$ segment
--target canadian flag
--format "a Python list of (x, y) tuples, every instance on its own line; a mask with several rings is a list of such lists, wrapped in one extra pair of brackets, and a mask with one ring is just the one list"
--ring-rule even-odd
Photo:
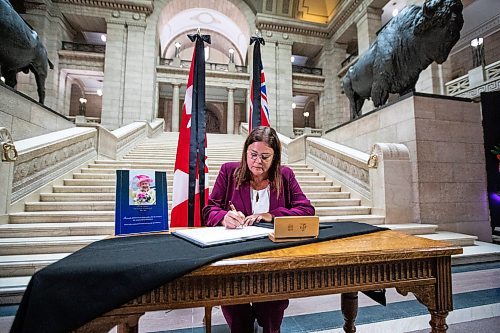
[(201, 211), (208, 200), (209, 189), (208, 178), (208, 169), (205, 152), (206, 146), (205, 117), (205, 71), (204, 42), (210, 43), (210, 36), (197, 34), (188, 36), (195, 44), (183, 107), (174, 171), (174, 177), (172, 197), (172, 206), (170, 227), (198, 227), (202, 225)]

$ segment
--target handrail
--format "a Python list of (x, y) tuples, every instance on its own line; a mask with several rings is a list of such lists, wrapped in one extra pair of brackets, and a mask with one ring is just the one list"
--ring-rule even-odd
[[(205, 64), (206, 70), (221, 71), (230, 71), (230, 64), (229, 64), (206, 62)], [(160, 58), (160, 65), (175, 66), (175, 59), (169, 58)], [(191, 60), (178, 60), (177, 65), (183, 68), (190, 68), (191, 64)], [(247, 73), (247, 66), (234, 65), (234, 71), (242, 73)]]
[[(470, 86), (469, 74), (467, 74), (445, 83), (446, 93), (447, 95), (452, 96), (458, 95), (473, 87)], [(485, 75), (486, 82), (500, 78), (500, 60), (495, 62), (484, 67)]]
[(322, 75), (322, 68), (306, 67), (307, 66), (292, 65), (292, 73), (298, 73), (314, 75)]
[(79, 43), (66, 41), (62, 41), (62, 50), (73, 51), (83, 52), (100, 53), (105, 53), (106, 49), (105, 45), (92, 44), (84, 43)]

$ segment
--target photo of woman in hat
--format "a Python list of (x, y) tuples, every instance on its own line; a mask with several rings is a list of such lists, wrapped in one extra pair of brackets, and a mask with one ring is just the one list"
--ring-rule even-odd
[(144, 174), (138, 174), (132, 177), (131, 186), (131, 199), (129, 203), (133, 205), (154, 205), (156, 202), (156, 192), (154, 188), (154, 179), (150, 175)]

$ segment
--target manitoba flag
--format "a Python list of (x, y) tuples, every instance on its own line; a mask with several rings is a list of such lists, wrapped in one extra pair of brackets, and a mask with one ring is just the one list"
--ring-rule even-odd
[(206, 143), (205, 120), (205, 71), (204, 42), (210, 43), (210, 35), (203, 35), (187, 35), (195, 44), (183, 107), (174, 171), (174, 179), (172, 197), (171, 227), (198, 227), (202, 225), (201, 216), (201, 211), (208, 200), (208, 170), (205, 153)]
[(253, 74), (250, 92), (250, 109), (248, 125), (250, 134), (252, 128), (260, 126), (270, 126), (270, 121), (269, 110), (267, 100), (267, 95), (264, 72), (261, 58), (260, 45), (265, 45), (265, 40), (261, 37), (251, 37), (250, 41), (250, 45), (255, 42), (253, 53)]

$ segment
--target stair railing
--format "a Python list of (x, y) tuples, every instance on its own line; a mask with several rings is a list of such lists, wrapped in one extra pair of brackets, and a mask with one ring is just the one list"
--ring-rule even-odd
[(0, 184), (2, 188), (0, 208), (0, 223), (6, 223), (6, 216), (9, 212), (22, 209), (22, 201), (28, 197), (35, 196), (48, 184), (62, 179), (85, 163), (89, 163), (100, 156), (116, 159), (125, 154), (145, 138), (155, 136), (163, 130), (163, 119), (158, 119), (150, 123), (143, 121), (130, 124), (111, 132), (98, 124), (88, 124), (18, 141), (13, 142), (17, 151), (17, 155), (14, 161), (2, 161), (0, 165)]

